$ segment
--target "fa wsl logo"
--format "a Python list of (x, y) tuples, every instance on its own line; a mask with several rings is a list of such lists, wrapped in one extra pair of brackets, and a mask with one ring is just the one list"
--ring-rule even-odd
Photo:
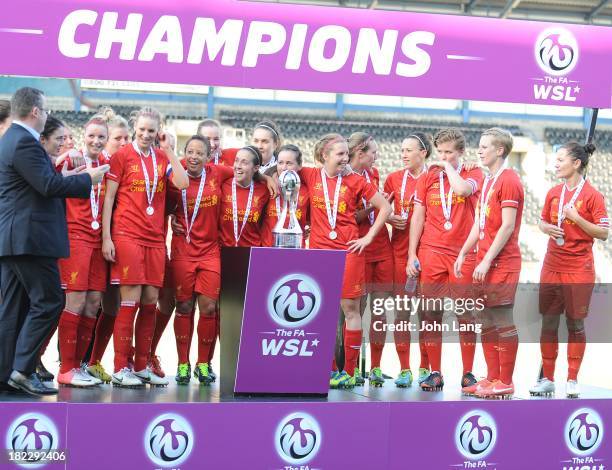
[(554, 27), (546, 29), (537, 38), (534, 49), (535, 59), (538, 65), (546, 75), (543, 79), (537, 79), (545, 84), (534, 84), (534, 97), (539, 100), (565, 101), (570, 102), (576, 101), (576, 95), (580, 92), (580, 88), (575, 81), (568, 80), (565, 76), (573, 70), (578, 62), (579, 52), (578, 44), (573, 34), (565, 28)]
[(166, 413), (157, 417), (150, 423), (145, 432), (144, 437), (144, 443), (146, 452), (151, 462), (162, 467), (171, 467), (176, 468), (186, 461), (192, 451), (194, 438), (192, 429), (190, 425), (182, 416), (170, 413)]
[(564, 436), (566, 445), (574, 456), (569, 460), (570, 464), (562, 466), (564, 470), (605, 470), (606, 466), (603, 463), (603, 459), (596, 459), (592, 455), (599, 447), (603, 441), (604, 427), (602, 419), (595, 410), (588, 408), (582, 408), (575, 411), (567, 420), (564, 430)]
[[(312, 460), (318, 452), (321, 445), (322, 434), (318, 423), (315, 418), (305, 413), (297, 412), (289, 415), (281, 420), (276, 430), (275, 437), (275, 447), (280, 458), (289, 465), (285, 466), (285, 470), (307, 470), (310, 468), (306, 464)], [(295, 468), (291, 465), (299, 465)]]
[(321, 291), (316, 281), (307, 275), (295, 273), (285, 276), (277, 281), (272, 287), (268, 295), (267, 310), (272, 320), (280, 327), (274, 331), (275, 338), (262, 338), (262, 355), (267, 356), (311, 356), (319, 343), (318, 339), (309, 339), (307, 333), (302, 328), (313, 320), (319, 312), (321, 304)]
[(495, 445), (497, 437), (497, 430), (495, 422), (490, 414), (481, 410), (475, 410), (466, 414), (459, 420), (455, 430), (455, 442), (457, 450), (466, 458), (470, 460), (463, 463), (463, 468), (487, 468), (487, 462), (483, 459), (490, 454)]
[(27, 452), (31, 455), (41, 455), (40, 460), (36, 461), (29, 460), (25, 461), (15, 461), (18, 465), (29, 468), (37, 468), (46, 464), (43, 462), (39, 463), (45, 453), (58, 448), (59, 440), (59, 435), (56, 427), (52, 420), (44, 415), (37, 413), (27, 413), (16, 418), (9, 427), (6, 437), (6, 449), (10, 451), (19, 452)]

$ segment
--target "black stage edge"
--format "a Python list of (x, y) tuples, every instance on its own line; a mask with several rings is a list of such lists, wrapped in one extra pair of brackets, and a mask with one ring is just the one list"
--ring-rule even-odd
[[(174, 377), (169, 377), (170, 386), (162, 388), (122, 389), (108, 385), (97, 386), (93, 389), (82, 389), (61, 387), (58, 396), (39, 398), (24, 394), (11, 394), (0, 391), (0, 409), (2, 403), (29, 402), (40, 402), (97, 403), (138, 404), (144, 406), (148, 404), (198, 403), (265, 402), (325, 402), (329, 403), (348, 402), (403, 402), (407, 405), (425, 403), (463, 402), (465, 401), (484, 402), (493, 400), (483, 400), (473, 397), (465, 397), (461, 395), (459, 384), (448, 384), (442, 392), (424, 392), (415, 384), (411, 387), (403, 389), (397, 388), (392, 379), (386, 380), (383, 388), (371, 387), (367, 384), (350, 390), (329, 390), (328, 397), (260, 396), (245, 396), (223, 395), (220, 384), (214, 383), (210, 386), (202, 386), (194, 380), (187, 386), (175, 384)], [(565, 400), (564, 385), (560, 383), (554, 398), (530, 397), (528, 389), (531, 384), (519, 386), (513, 401)], [(585, 385), (581, 385), (582, 392), (580, 399), (570, 399), (578, 405), (582, 399), (612, 399), (612, 390)]]

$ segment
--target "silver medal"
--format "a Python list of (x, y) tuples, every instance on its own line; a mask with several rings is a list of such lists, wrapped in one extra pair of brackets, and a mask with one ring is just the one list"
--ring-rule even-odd
[(565, 243), (565, 241), (563, 237), (558, 237), (560, 238), (556, 238), (555, 241), (558, 246), (563, 246)]
[(482, 230), (479, 234), (479, 239), (482, 240), (484, 239), (485, 235), (483, 231)]
[(154, 213), (155, 212), (153, 207), (152, 206), (148, 206), (146, 210), (146, 214), (150, 216), (152, 216)]
[(444, 225), (444, 229), (448, 231), (452, 229), (452, 223), (450, 221), (446, 221)]
[(332, 230), (331, 232), (330, 230), (329, 237), (331, 240), (335, 240), (337, 237), (338, 236), (336, 231), (334, 230)]
[(98, 230), (100, 227), (99, 221), (95, 220), (91, 222), (91, 226), (93, 230)]

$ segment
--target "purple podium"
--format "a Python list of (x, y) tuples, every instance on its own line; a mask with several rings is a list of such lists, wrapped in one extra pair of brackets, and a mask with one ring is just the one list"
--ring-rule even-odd
[(221, 319), (221, 365), (220, 378), (222, 395), (256, 395), (327, 396), (331, 363), (333, 358), (345, 257), (344, 251), (268, 248), (224, 248), (222, 254), (222, 282), (220, 303)]

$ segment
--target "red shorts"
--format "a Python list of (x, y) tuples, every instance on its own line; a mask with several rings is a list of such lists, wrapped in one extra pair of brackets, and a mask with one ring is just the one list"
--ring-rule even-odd
[(476, 265), (476, 258), (474, 254), (467, 255), (461, 270), (462, 277), (457, 278), (454, 273), (454, 264), (456, 260), (456, 256), (432, 251), (432, 249), (421, 247), (418, 252), (418, 256), (421, 267), (419, 282), (422, 294), (426, 297), (431, 298), (451, 297), (454, 298), (470, 298), (473, 296), (472, 279), (472, 275)]
[(343, 281), (341, 298), (353, 299), (361, 297), (365, 292), (365, 256), (347, 252)]
[(217, 254), (197, 260), (182, 259), (178, 260), (175, 259), (171, 261), (171, 271), (175, 287), (175, 296), (177, 301), (186, 301), (191, 299), (194, 293), (204, 295), (216, 301), (219, 297), (221, 279), (220, 272), (220, 254)]
[(509, 272), (500, 270), (496, 268), (491, 268), (485, 278), (484, 282), (474, 284), (474, 290), (476, 295), (484, 299), (484, 306), (489, 307), (513, 306), (520, 275), (520, 272)]
[(70, 257), (66, 259), (59, 259), (59, 267), (61, 279), (61, 287), (69, 292), (74, 291), (97, 291), (102, 292), (106, 291), (108, 272), (108, 265), (106, 261), (103, 257), (101, 248), (95, 248), (84, 244), (74, 243), (70, 243)]
[(162, 289), (169, 289), (173, 291), (175, 290), (174, 275), (173, 277), (171, 262), (167, 256), (165, 262), (164, 276), (163, 285)]
[(390, 292), (392, 291), (394, 276), (394, 261), (392, 257), (390, 257), (378, 261), (366, 262), (365, 268), (366, 292)]
[(562, 273), (552, 271), (544, 267), (541, 272), (539, 296), (539, 309), (541, 314), (546, 315), (562, 315), (565, 311), (569, 318), (576, 319), (582, 319), (587, 316), (595, 281), (595, 272), (569, 273)]
[(147, 285), (161, 288), (163, 283), (166, 259), (166, 247), (150, 247), (141, 245), (134, 241), (121, 239), (114, 242), (115, 248), (115, 258), (116, 262), (111, 265), (111, 283), (122, 285)]

